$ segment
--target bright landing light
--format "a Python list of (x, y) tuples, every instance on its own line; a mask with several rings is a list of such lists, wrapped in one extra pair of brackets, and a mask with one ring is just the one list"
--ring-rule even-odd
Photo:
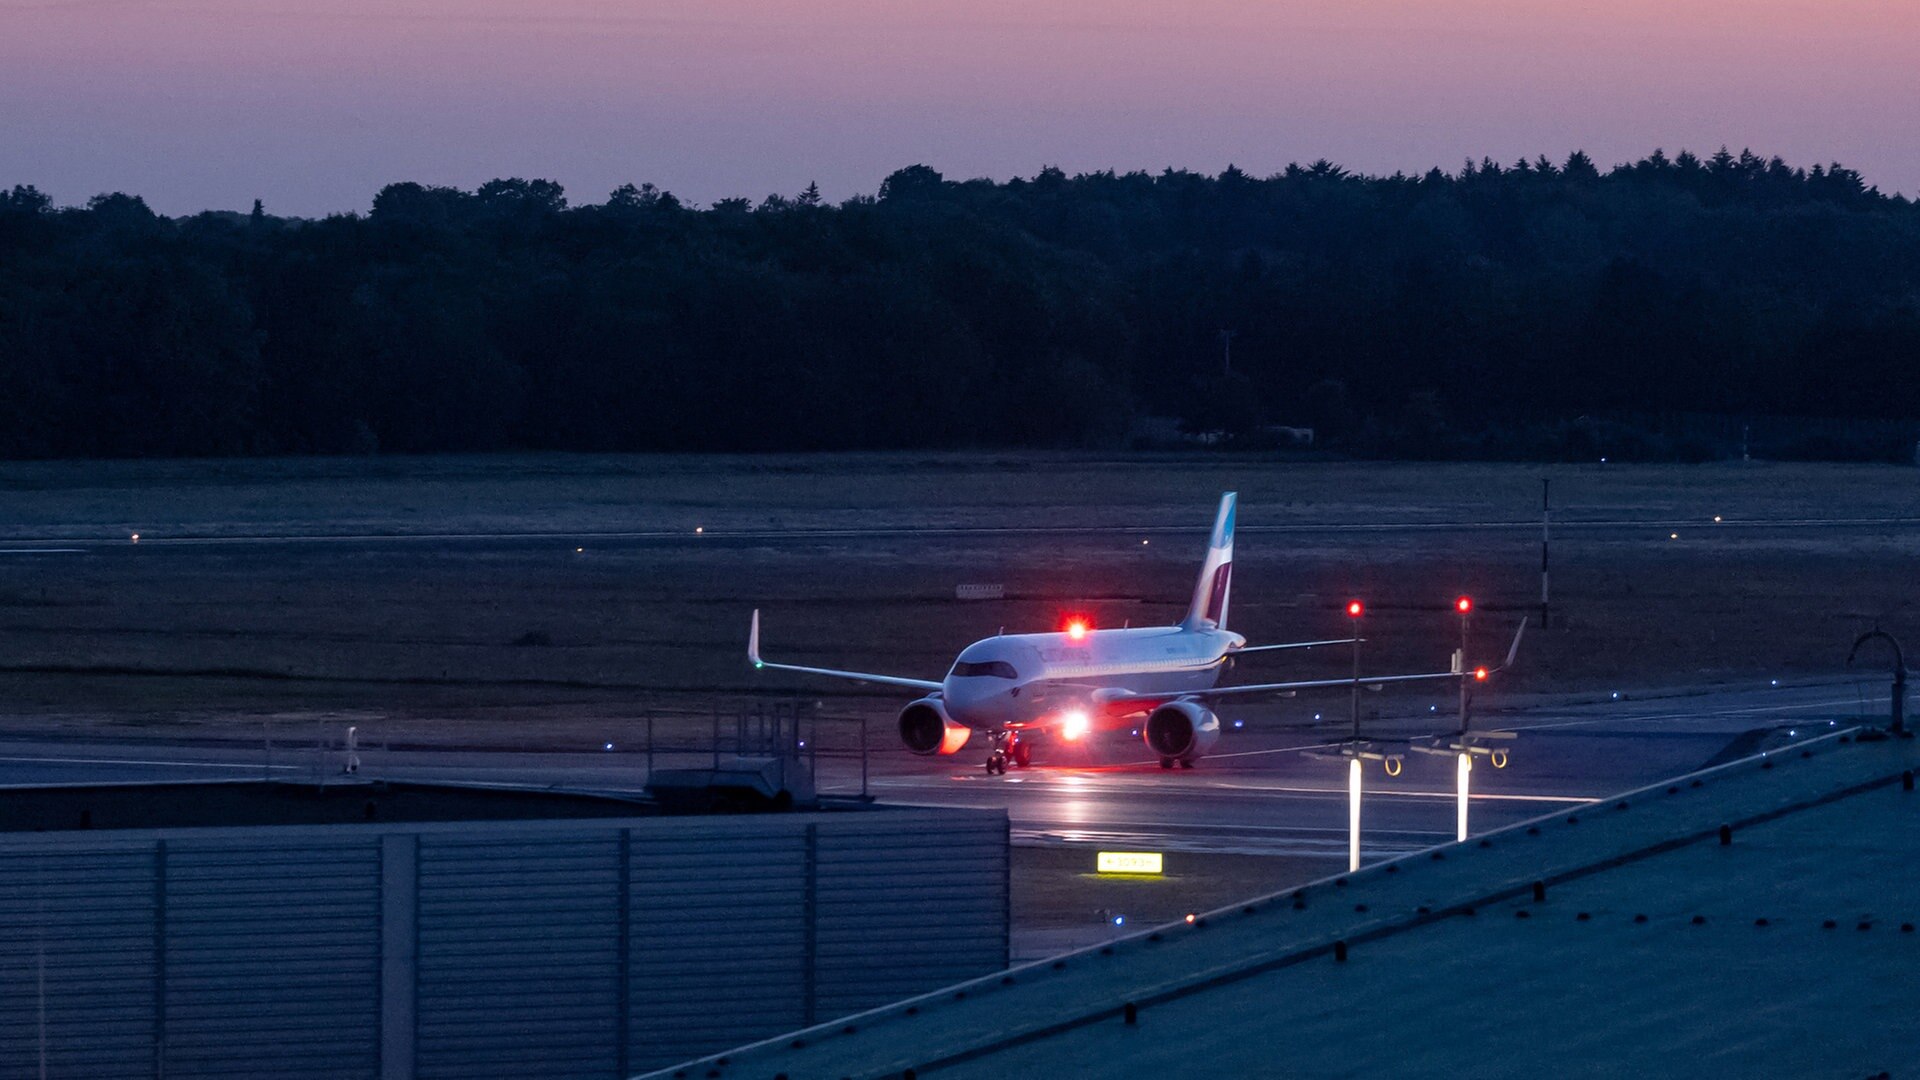
[(1086, 713), (1082, 711), (1074, 710), (1063, 715), (1061, 727), (1061, 733), (1063, 738), (1070, 741), (1076, 741), (1084, 737), (1090, 731), (1090, 719)]

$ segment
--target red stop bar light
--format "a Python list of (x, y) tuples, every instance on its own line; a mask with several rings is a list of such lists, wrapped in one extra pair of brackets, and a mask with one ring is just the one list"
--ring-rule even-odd
[(1349, 602), (1347, 606), (1347, 613), (1350, 617), (1359, 618), (1363, 613), (1364, 609), (1361, 601), (1356, 599)]

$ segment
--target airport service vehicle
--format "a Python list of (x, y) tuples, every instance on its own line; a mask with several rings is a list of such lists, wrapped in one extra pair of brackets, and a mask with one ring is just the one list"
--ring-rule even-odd
[(1229, 491), (1221, 497), (1205, 557), (1185, 616), (1176, 626), (1096, 629), (1077, 619), (1060, 632), (997, 635), (973, 643), (961, 651), (945, 678), (939, 681), (770, 662), (760, 655), (760, 611), (753, 611), (746, 654), (754, 667), (900, 687), (923, 692), (899, 712), (898, 727), (903, 744), (916, 755), (944, 755), (958, 753), (978, 731), (988, 740), (987, 772), (1030, 765), (1032, 743), (1048, 737), (1076, 743), (1096, 731), (1137, 724), (1143, 738), (1163, 769), (1189, 768), (1217, 742), (1221, 726), (1213, 707), (1219, 701), (1261, 695), (1290, 695), (1302, 690), (1341, 687), (1377, 687), (1393, 683), (1487, 676), (1484, 668), (1469, 674), (1458, 655), (1451, 671), (1338, 678), (1219, 687), (1215, 685), (1231, 658), (1248, 653), (1353, 643), (1353, 638), (1254, 645), (1227, 628), (1237, 494)]

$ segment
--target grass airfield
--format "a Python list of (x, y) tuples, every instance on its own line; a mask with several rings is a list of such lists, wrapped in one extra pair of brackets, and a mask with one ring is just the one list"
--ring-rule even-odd
[[(741, 658), (748, 611), (763, 607), (768, 655), (808, 663), (938, 678), (961, 645), (999, 630), (1054, 629), (1068, 612), (1108, 625), (1166, 622), (1183, 608), (1219, 491), (1242, 492), (1232, 624), (1255, 642), (1341, 636), (1348, 597), (1367, 600), (1368, 669), (1425, 670), (1445, 664), (1459, 633), (1447, 606), (1462, 591), (1477, 598), (1472, 658), (1494, 659), (1523, 614), (1536, 622), (1506, 693), (1557, 692), (1838, 672), (1854, 635), (1876, 623), (1898, 634), (1920, 620), (1920, 468), (1749, 463), (1699, 466), (1287, 463), (1230, 457), (891, 454), (800, 457), (487, 457), (11, 464), (0, 469), (7, 507), (0, 528), (0, 685), (15, 716), (91, 715), (143, 723), (204, 723), (221, 717), (320, 711), (544, 725), (650, 707), (706, 709), (801, 693), (857, 715), (890, 716), (898, 694), (752, 673)], [(1345, 672), (1345, 652), (1251, 657), (1228, 678), (1263, 679)], [(1540, 477), (1554, 478), (1553, 623), (1538, 627)], [(1004, 583), (1003, 601), (955, 601), (959, 583)], [(1303, 701), (1261, 716), (1286, 722), (1320, 710)]]

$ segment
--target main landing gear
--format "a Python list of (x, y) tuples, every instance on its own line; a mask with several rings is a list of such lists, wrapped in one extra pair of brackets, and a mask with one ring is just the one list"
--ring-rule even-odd
[(1031, 765), (1031, 746), (1019, 737), (1018, 732), (1002, 729), (991, 733), (990, 752), (985, 765), (988, 774), (1005, 774), (1010, 763), (1017, 768), (1025, 768)]

